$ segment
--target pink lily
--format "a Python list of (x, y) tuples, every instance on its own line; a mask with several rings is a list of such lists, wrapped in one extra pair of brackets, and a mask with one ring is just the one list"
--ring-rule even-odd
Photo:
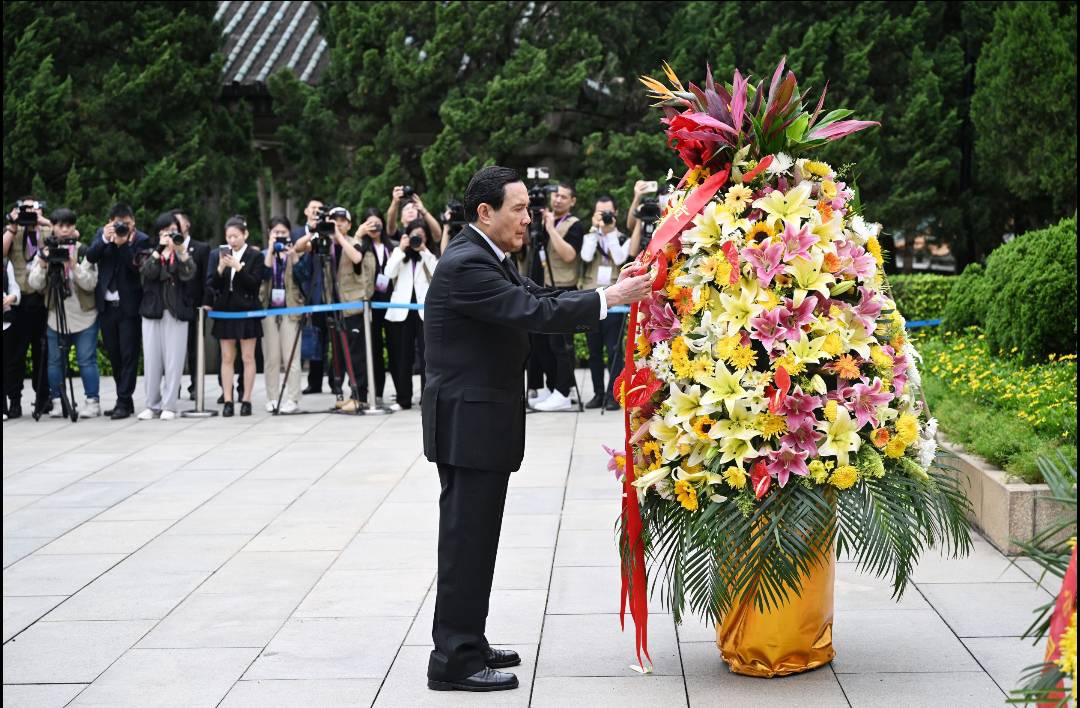
[(768, 453), (769, 462), (766, 467), (769, 474), (776, 477), (780, 487), (784, 487), (788, 481), (791, 474), (805, 477), (808, 473), (806, 461), (810, 453), (804, 450), (800, 451), (782, 441), (780, 449)]
[(613, 473), (616, 480), (620, 479), (624, 471), (625, 463), (625, 453), (617, 451), (605, 445), (601, 446), (610, 457), (608, 462), (607, 469)]
[(811, 231), (811, 226), (809, 222), (800, 229), (790, 222), (785, 222), (785, 228), (781, 236), (781, 241), (784, 247), (784, 261), (789, 262), (795, 258), (802, 257), (810, 260), (809, 251), (810, 247), (817, 243), (818, 239)]
[(781, 243), (774, 243), (762, 249), (754, 247), (747, 247), (741, 250), (740, 254), (754, 266), (757, 279), (761, 287), (768, 287), (774, 278), (785, 270), (782, 262), (785, 246)]
[(876, 261), (862, 247), (846, 242), (837, 247), (837, 255), (841, 264), (841, 274), (849, 278), (865, 280), (872, 276), (876, 268)]
[(855, 311), (859, 316), (867, 318), (871, 320), (876, 320), (880, 314), (883, 308), (882, 302), (874, 300), (875, 292), (869, 288), (861, 285), (858, 289), (860, 296), (860, 302), (855, 306)]
[(786, 444), (795, 449), (805, 451), (809, 457), (816, 457), (818, 454), (818, 442), (824, 435), (814, 427), (813, 423), (801, 427), (791, 429), (780, 438), (781, 444)]
[(869, 423), (877, 427), (876, 411), (878, 407), (885, 405), (893, 399), (893, 394), (889, 392), (882, 392), (882, 383), (880, 378), (876, 377), (870, 385), (860, 382), (844, 389), (841, 394), (848, 400), (848, 407), (855, 415), (860, 428)]
[(783, 323), (791, 314), (785, 307), (781, 306), (769, 311), (765, 311), (750, 320), (751, 330), (750, 338), (761, 342), (767, 351), (772, 351), (778, 339), (788, 339), (788, 329)]
[(648, 319), (645, 325), (649, 342), (655, 344), (662, 341), (670, 341), (680, 328), (680, 323), (669, 302), (665, 301), (660, 294), (654, 293), (653, 297), (648, 302)]
[(803, 393), (801, 387), (796, 387), (794, 392), (790, 393), (786, 398), (783, 408), (789, 430), (800, 428), (806, 426), (812, 426), (816, 421), (814, 412), (822, 406), (821, 397)]
[(808, 296), (803, 300), (802, 304), (796, 307), (792, 298), (785, 298), (784, 303), (785, 308), (790, 312), (790, 317), (787, 323), (789, 330), (789, 340), (797, 342), (800, 338), (800, 331), (803, 326), (813, 322), (814, 317), (813, 314), (818, 303), (818, 296)]

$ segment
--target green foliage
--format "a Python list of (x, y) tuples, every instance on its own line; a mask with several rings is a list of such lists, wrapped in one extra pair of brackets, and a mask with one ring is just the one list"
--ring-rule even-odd
[(956, 331), (983, 324), (986, 316), (986, 310), (990, 295), (985, 289), (985, 267), (980, 263), (970, 263), (959, 277), (954, 279), (952, 288), (948, 294), (943, 313), (943, 326)]
[(251, 148), (249, 112), (232, 112), (220, 103), (221, 28), (213, 23), (214, 3), (121, 2), (105, 3), (61, 2), (12, 2), (4, 4), (4, 201), (9, 202), (30, 191), (49, 202), (49, 209), (67, 205), (79, 214), (78, 228), (86, 241), (101, 224), (112, 202), (131, 202), (141, 228), (165, 209), (181, 206), (191, 210), (198, 234), (206, 238), (221, 222), (221, 214), (254, 209), (256, 164)]
[(1076, 353), (1077, 321), (1076, 259), (1077, 251), (1077, 224), (1074, 216), (1048, 228), (1023, 234), (994, 252), (987, 262), (985, 292), (990, 295), (986, 316), (985, 329), (990, 346), (994, 351), (1016, 352), (1029, 360), (1045, 360), (1049, 354)]
[(888, 279), (892, 295), (899, 311), (907, 321), (938, 319), (942, 317), (949, 294), (957, 278), (953, 276), (947, 276), (935, 274), (926, 274), (904, 275), (893, 275)]
[(1021, 230), (1050, 222), (1056, 217), (1074, 212), (1077, 206), (1076, 95), (1076, 5), (1072, 3), (1007, 3), (997, 9), (992, 33), (977, 62), (971, 116), (976, 131), (975, 154), (983, 182), (1006, 201), (1011, 211), (1025, 215), (1031, 221), (1016, 220)]

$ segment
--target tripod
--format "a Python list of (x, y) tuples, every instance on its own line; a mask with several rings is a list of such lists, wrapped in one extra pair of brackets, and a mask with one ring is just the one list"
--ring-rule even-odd
[[(68, 365), (67, 354), (70, 343), (70, 333), (66, 320), (65, 301), (71, 294), (65, 273), (66, 258), (62, 261), (55, 261), (50, 257), (48, 264), (46, 292), (46, 308), (51, 302), (55, 308), (57, 330), (57, 345), (62, 360), (63, 374), (66, 384), (62, 383), (60, 389), (60, 397), (63, 414), (73, 422), (77, 421), (79, 416), (75, 400), (73, 377)], [(46, 410), (46, 406), (50, 401), (48, 391), (48, 328), (46, 327), (42, 338), (41, 357), (45, 360), (38, 363), (38, 392), (32, 416), (36, 422)]]
[[(542, 243), (540, 239), (544, 226), (538, 214), (533, 216), (530, 231), (532, 254), (530, 269), (534, 271), (540, 266), (540, 254), (543, 250), (544, 262), (546, 266), (547, 278), (551, 282), (543, 284), (552, 289), (556, 289), (549, 251), (546, 241)], [(579, 413), (584, 411), (583, 399), (577, 383), (576, 370), (576, 351), (571, 337), (571, 355), (572, 359), (571, 372), (572, 385), (577, 396)]]

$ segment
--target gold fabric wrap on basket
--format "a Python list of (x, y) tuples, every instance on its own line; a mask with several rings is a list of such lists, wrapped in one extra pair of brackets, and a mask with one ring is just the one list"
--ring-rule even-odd
[(778, 609), (762, 612), (755, 607), (753, 601), (745, 598), (737, 602), (717, 626), (717, 644), (723, 659), (735, 674), (762, 677), (773, 677), (808, 671), (828, 664), (835, 655), (832, 640), (836, 552), (831, 552), (826, 563), (815, 565), (804, 581), (800, 594), (791, 594), (787, 603)]

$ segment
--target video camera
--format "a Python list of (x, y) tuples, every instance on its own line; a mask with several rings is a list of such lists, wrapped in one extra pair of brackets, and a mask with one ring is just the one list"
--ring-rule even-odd
[(78, 240), (74, 238), (62, 238), (51, 236), (44, 239), (44, 244), (46, 260), (50, 267), (67, 263), (70, 259), (70, 253), (69, 248), (78, 248)]
[(42, 201), (34, 201), (27, 203), (15, 203), (14, 208), (18, 212), (14, 219), (8, 217), (8, 221), (24, 228), (35, 227), (38, 223), (38, 210), (44, 211), (46, 207), (46, 202)]
[(539, 182), (550, 179), (549, 169), (545, 167), (527, 167), (527, 179), (533, 182), (528, 191), (529, 203), (529, 210), (531, 221), (529, 228), (529, 236), (532, 241), (542, 245), (547, 243), (548, 235), (543, 225), (541, 211), (550, 207), (550, 195), (557, 190), (557, 185)]
[(313, 254), (325, 256), (330, 254), (332, 242), (332, 237), (336, 231), (336, 224), (329, 216), (332, 208), (325, 205), (318, 207), (316, 218), (315, 234), (312, 235), (311, 244)]
[(641, 248), (644, 249), (649, 243), (658, 223), (662, 216), (662, 211), (658, 197), (652, 196), (643, 199), (634, 213), (634, 216), (641, 221), (642, 227)]
[(448, 216), (448, 223), (452, 229), (458, 229), (466, 225), (467, 221), (463, 203), (456, 199), (451, 199), (446, 205), (446, 213)]

